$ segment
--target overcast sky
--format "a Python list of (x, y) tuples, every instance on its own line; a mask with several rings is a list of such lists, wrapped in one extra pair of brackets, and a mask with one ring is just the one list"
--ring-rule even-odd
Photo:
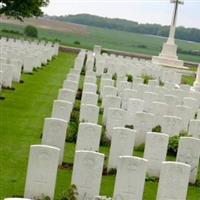
[[(117, 18), (122, 18), (131, 20), (136, 21), (142, 23), (157, 23), (165, 25), (169, 25), (171, 23), (172, 13), (174, 5), (170, 3), (170, 0), (50, 0), (49, 6), (43, 9), (46, 14), (53, 15), (64, 15), (73, 14), (86, 13), (93, 14), (106, 17)], [(193, 27), (200, 28), (200, 0), (184, 0), (184, 5), (179, 6), (178, 20), (177, 24), (182, 25), (188, 27)]]

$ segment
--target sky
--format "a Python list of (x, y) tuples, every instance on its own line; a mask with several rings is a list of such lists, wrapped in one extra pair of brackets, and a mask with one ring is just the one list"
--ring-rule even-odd
[[(50, 15), (64, 15), (85, 13), (92, 14), (105, 17), (126, 19), (139, 22), (140, 23), (155, 23), (165, 25), (171, 24), (173, 9), (175, 4), (170, 3), (170, 0), (50, 0), (50, 4), (45, 8), (43, 8), (44, 13)], [(179, 5), (177, 24), (179, 26), (192, 27), (196, 28), (200, 28), (200, 0), (184, 0), (184, 5)]]

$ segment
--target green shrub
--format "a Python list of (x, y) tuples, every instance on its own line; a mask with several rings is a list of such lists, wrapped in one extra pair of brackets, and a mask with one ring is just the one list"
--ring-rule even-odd
[(144, 152), (145, 146), (145, 144), (142, 144), (137, 147), (135, 147), (136, 152), (137, 151)]
[(159, 81), (159, 86), (164, 86), (164, 82), (160, 80)]
[(149, 79), (150, 80), (154, 80), (152, 79), (154, 78), (148, 75), (143, 75), (142, 77), (144, 80), (143, 84), (144, 82), (144, 84), (148, 84)]
[(76, 45), (80, 45), (81, 44), (80, 41), (74, 41), (75, 46)]
[(176, 156), (178, 150), (178, 146), (180, 138), (181, 137), (187, 136), (187, 133), (186, 132), (182, 132), (178, 135), (176, 135), (169, 138), (168, 149), (168, 155), (171, 155)]
[(111, 142), (109, 138), (106, 137), (106, 132), (105, 134), (106, 130), (105, 126), (103, 126), (102, 129), (102, 131), (100, 143), (101, 146), (110, 146)]
[(129, 82), (133, 82), (133, 76), (129, 74), (128, 76), (127, 74), (127, 81)]
[(125, 128), (134, 129), (134, 126), (132, 125), (125, 125)]
[(62, 200), (77, 200), (78, 198), (78, 191), (76, 186), (75, 185), (71, 185), (67, 191), (63, 192), (61, 199)]
[(74, 122), (70, 122), (67, 130), (66, 142), (75, 143), (76, 143), (77, 136), (78, 130), (78, 123)]
[(115, 73), (112, 77), (113, 80), (117, 80), (117, 74)]
[(6, 33), (14, 34), (19, 35), (23, 35), (23, 33), (20, 33), (22, 32), (12, 30), (2, 29), (1, 32)]
[(24, 30), (24, 34), (29, 37), (37, 38), (38, 36), (38, 32), (36, 27), (29, 25), (27, 26), (26, 26)]
[(156, 132), (161, 133), (162, 131), (161, 127), (162, 126), (158, 125), (152, 129), (152, 132)]

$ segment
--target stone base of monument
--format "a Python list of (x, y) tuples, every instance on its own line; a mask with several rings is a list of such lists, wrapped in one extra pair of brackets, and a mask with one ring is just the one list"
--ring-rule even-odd
[(182, 69), (188, 69), (188, 67), (184, 67), (184, 62), (182, 60), (178, 60), (177, 53), (176, 55), (177, 49), (177, 45), (169, 40), (167, 42), (163, 44), (162, 52), (161, 52), (159, 56), (153, 56), (152, 58), (152, 62), (155, 64), (161, 65), (162, 66), (175, 68)]

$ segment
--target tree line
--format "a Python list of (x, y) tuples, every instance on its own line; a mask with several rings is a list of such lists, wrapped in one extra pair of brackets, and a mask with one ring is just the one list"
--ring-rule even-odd
[[(75, 15), (55, 16), (45, 16), (52, 19), (79, 24), (92, 26), (104, 28), (113, 29), (121, 31), (132, 32), (136, 33), (147, 34), (166, 37), (168, 36), (170, 27), (168, 26), (164, 26), (157, 24), (140, 24), (137, 22), (132, 21), (123, 19), (115, 18), (109, 18), (92, 15), (86, 14), (79, 14)], [(186, 28), (181, 26), (176, 28), (176, 38), (189, 41), (200, 42), (200, 29), (194, 28)]]

